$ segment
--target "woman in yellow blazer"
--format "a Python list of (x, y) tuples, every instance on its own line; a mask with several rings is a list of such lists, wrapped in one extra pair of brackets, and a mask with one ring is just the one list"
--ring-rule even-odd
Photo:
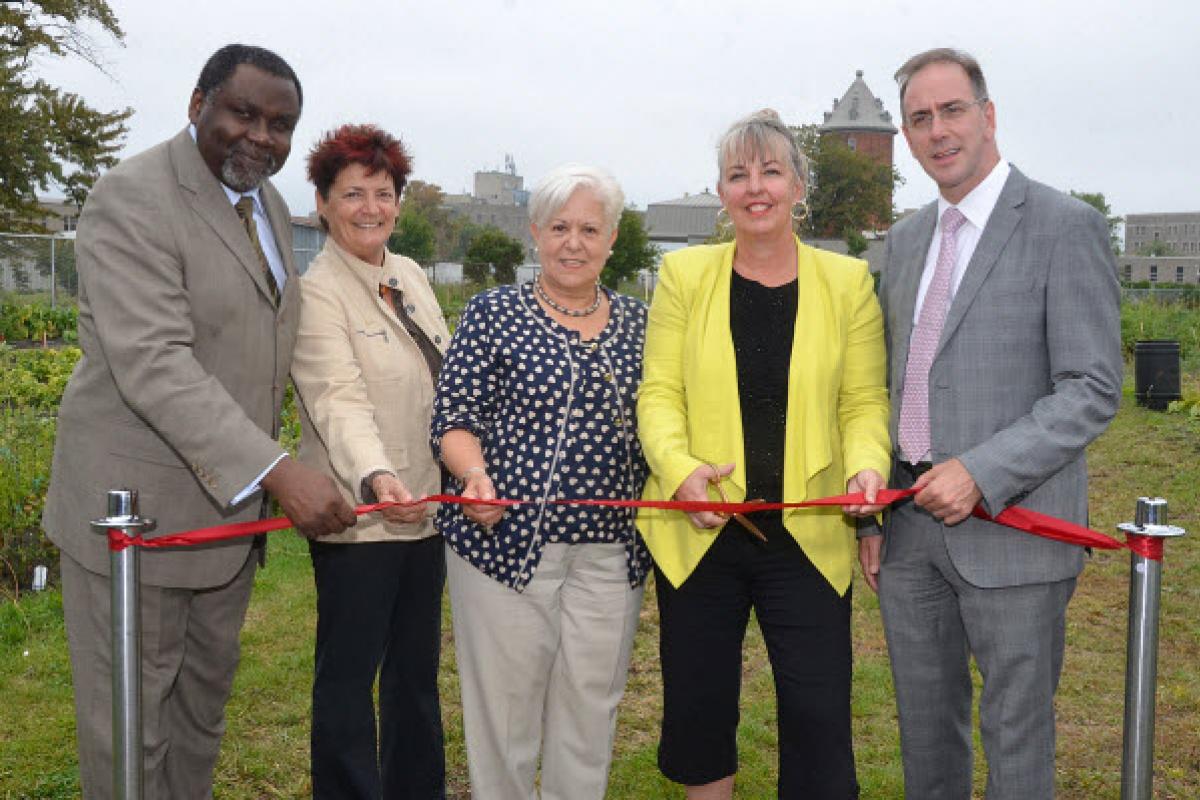
[[(329, 238), (301, 280), (302, 309), (291, 374), (301, 401), (300, 461), (331, 476), (348, 502), (405, 501), (439, 492), (442, 473), (428, 445), (434, 389), (449, 335), (435, 296), (420, 266), (387, 250), (410, 164), (400, 141), (372, 125), (345, 125), (322, 138), (309, 155), (308, 173), (316, 188), (317, 211)], [(437, 682), (441, 637), (441, 600), (445, 573), (444, 546), (433, 525), (432, 509), (422, 504), (388, 509), (362, 518), (346, 531), (309, 542), (317, 593), (317, 625), (311, 742), (312, 789), (314, 798), (431, 798), (444, 796), (443, 738)], [(376, 719), (373, 688), (378, 676), (379, 711)]]
[[(665, 256), (650, 311), (638, 411), (641, 439), (652, 471), (645, 498), (800, 500), (862, 490), (872, 502), (890, 464), (882, 318), (865, 262), (805, 247), (792, 232), (793, 207), (804, 199), (807, 163), (775, 111), (765, 110), (735, 123), (720, 141), (718, 193), (734, 227), (734, 243), (683, 249)], [(666, 776), (688, 786), (688, 798), (731, 798), (737, 763), (736, 740), (742, 640), (752, 607), (763, 631), (776, 682), (780, 756), (779, 797), (847, 799), (858, 795), (850, 733), (850, 590), (856, 551), (854, 517), (874, 513), (877, 505), (756, 513), (747, 522), (710, 513), (643, 511), (637, 522), (656, 563), (665, 705), (658, 764)]]

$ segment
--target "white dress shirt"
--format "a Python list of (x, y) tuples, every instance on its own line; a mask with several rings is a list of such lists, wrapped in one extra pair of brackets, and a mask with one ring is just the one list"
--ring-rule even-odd
[[(956, 236), (956, 259), (951, 283), (949, 300), (953, 300), (985, 227), (1011, 171), (1010, 165), (1002, 158), (984, 180), (969, 193), (955, 206), (967, 220), (958, 230)], [(917, 323), (928, 288), (932, 280), (938, 258), (942, 231), (942, 218), (945, 212), (952, 204), (939, 194), (936, 225), (927, 254), (913, 313), (913, 325)]]

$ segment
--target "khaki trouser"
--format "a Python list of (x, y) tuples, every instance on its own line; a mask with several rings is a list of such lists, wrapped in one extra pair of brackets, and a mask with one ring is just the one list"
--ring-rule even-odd
[(447, 564), (471, 786), (473, 800), (536, 800), (535, 780), (541, 755), (541, 797), (545, 800), (603, 800), (607, 783), (618, 705), (623, 692), (644, 588), (630, 589), (624, 544), (551, 544), (546, 547), (531, 583), (519, 593), (491, 579), (448, 549)]
[[(143, 742), (145, 761), (144, 787), (146, 800), (201, 800), (212, 797), (212, 777), (224, 728), (224, 707), (229, 695), (240, 654), (239, 638), (253, 586), (258, 551), (252, 549), (242, 570), (225, 586), (201, 590), (156, 587), (141, 584)], [(63, 552), (62, 561), (63, 602), (75, 695), (78, 745), (83, 796), (89, 800), (106, 800), (113, 795), (111, 612), (109, 577), (91, 572)]]

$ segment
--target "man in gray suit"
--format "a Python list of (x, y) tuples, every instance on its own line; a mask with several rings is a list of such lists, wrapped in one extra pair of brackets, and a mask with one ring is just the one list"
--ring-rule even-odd
[(913, 155), (940, 188), (937, 200), (890, 230), (881, 293), (887, 333), (895, 456), (893, 486), (920, 490), (913, 500), (893, 508), (884, 520), (881, 558), (879, 537), (865, 536), (859, 551), (867, 581), (879, 594), (896, 689), (907, 796), (916, 800), (969, 799), (972, 791), (971, 655), (983, 676), (980, 712), (982, 742), (988, 762), (988, 800), (1036, 800), (1054, 795), (1054, 695), (1062, 666), (1066, 609), (1083, 562), (1083, 549), (1025, 534), (970, 516), (977, 504), (993, 515), (1015, 504), (1081, 523), (1087, 522), (1087, 482), (1084, 450), (1116, 413), (1122, 381), (1118, 283), (1105, 220), (1093, 208), (1029, 179), (1001, 159), (995, 137), (995, 110), (977, 61), (960, 51), (941, 49), (916, 55), (897, 71), (905, 136)]
[[(304, 535), (338, 532), (354, 522), (354, 513), (327, 478), (291, 460), (275, 441), (301, 299), (292, 258), (289, 211), (267, 179), (285, 163), (301, 108), (301, 86), (288, 64), (263, 48), (230, 45), (216, 52), (205, 65), (188, 107), (190, 126), (171, 139), (123, 162), (96, 183), (76, 231), (80, 281), (79, 338), (83, 354), (63, 397), (43, 527), (61, 550), (64, 612), (72, 661), (82, 788), (86, 798), (108, 798), (112, 789), (111, 665), (108, 555), (104, 537), (89, 530), (88, 520), (103, 515), (105, 491), (123, 487), (139, 489), (143, 513), (158, 520), (157, 534), (259, 518), (267, 490)], [(210, 797), (227, 701), (239, 655), (238, 640), (260, 554), (248, 539), (201, 547), (145, 550), (141, 563), (143, 712), (146, 797), (176, 800)]]

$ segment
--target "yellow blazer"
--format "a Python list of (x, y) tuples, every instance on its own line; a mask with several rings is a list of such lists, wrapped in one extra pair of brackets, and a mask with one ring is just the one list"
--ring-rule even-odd
[[(784, 470), (784, 500), (793, 501), (844, 493), (848, 479), (868, 467), (887, 477), (890, 466), (884, 337), (881, 312), (865, 262), (809, 247), (797, 241), (798, 302), (790, 365)], [(729, 305), (734, 243), (688, 248), (665, 255), (649, 314), (638, 413), (640, 436), (652, 473), (643, 495), (647, 499), (669, 499), (684, 479), (703, 463), (737, 465), (725, 487), (731, 501), (745, 500), (744, 448), (735, 355), (730, 329)], [(853, 521), (836, 508), (786, 509), (783, 524), (839, 595), (849, 587), (857, 551)], [(696, 529), (682, 512), (642, 509), (636, 522), (659, 568), (676, 587), (690, 575), (715, 539), (714, 532)]]

